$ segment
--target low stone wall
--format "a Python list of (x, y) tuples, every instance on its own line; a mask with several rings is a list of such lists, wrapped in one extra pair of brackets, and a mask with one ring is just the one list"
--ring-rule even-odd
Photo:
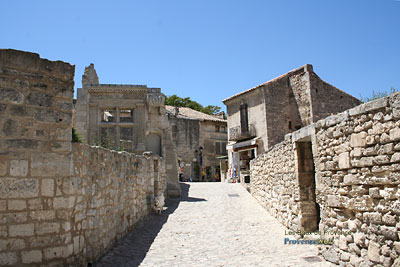
[[(325, 246), (321, 252), (326, 259), (337, 264), (351, 264), (348, 266), (373, 266), (377, 264), (390, 267), (400, 255), (400, 199), (400, 94), (376, 100), (319, 121), (315, 124), (286, 136), (285, 141), (275, 146), (269, 151), (252, 160), (251, 192), (269, 211), (289, 228), (296, 231), (307, 231), (312, 221), (317, 222), (322, 240), (333, 240), (332, 246)], [(304, 149), (308, 142), (310, 148)], [(314, 164), (309, 164), (311, 159)], [(399, 259), (395, 264), (400, 264)]]
[(42, 59), (36, 54), (12, 50), (0, 50), (0, 266), (71, 266), (83, 265), (97, 258), (119, 238), (133, 227), (137, 221), (150, 212), (155, 194), (165, 191), (165, 161), (161, 158), (150, 154), (137, 155), (78, 144), (71, 144), (72, 121), (72, 106), (74, 66), (60, 61), (54, 62)]
[(151, 212), (154, 201), (154, 195), (165, 191), (165, 165), (162, 159), (156, 155), (135, 155), (130, 153), (111, 151), (103, 148), (77, 144), (73, 144), (74, 169), (76, 174), (72, 177), (56, 181), (56, 193), (62, 194), (60, 204), (57, 208), (57, 212), (64, 212), (70, 220), (75, 262), (93, 261), (100, 256), (135, 225), (139, 220)]
[(297, 230), (298, 220), (297, 203), (295, 200), (298, 193), (296, 189), (297, 187), (295, 167), (295, 156), (291, 141), (286, 141), (276, 145), (270, 150), (251, 161), (251, 173), (250, 192), (267, 210), (283, 224), (287, 227), (293, 230)]

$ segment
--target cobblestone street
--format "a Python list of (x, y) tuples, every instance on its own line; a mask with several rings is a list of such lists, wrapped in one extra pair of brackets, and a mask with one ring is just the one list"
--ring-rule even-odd
[(313, 245), (284, 245), (284, 238), (296, 239), (285, 234), (285, 228), (263, 209), (257, 202), (241, 185), (222, 183), (182, 183), (183, 195), (181, 201), (175, 200), (167, 202), (167, 208), (161, 216), (151, 215), (143, 221), (116, 246), (95, 264), (96, 267), (115, 266), (274, 266), (331, 266), (320, 257), (317, 257), (317, 247)]

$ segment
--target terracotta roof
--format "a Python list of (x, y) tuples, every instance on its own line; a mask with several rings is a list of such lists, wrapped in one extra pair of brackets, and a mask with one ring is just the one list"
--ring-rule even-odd
[[(210, 115), (194, 110), (190, 108), (184, 107), (179, 107), (179, 112), (177, 116), (177, 118), (191, 119), (205, 121), (210, 121), (227, 122), (226, 120)], [(175, 113), (175, 107), (173, 106), (166, 105), (165, 107), (168, 113), (173, 114)]]
[(224, 103), (237, 97), (245, 94), (255, 90), (263, 86), (276, 81), (285, 77), (292, 75), (297, 72), (302, 71), (308, 71), (313, 72), (313, 68), (311, 64), (306, 64), (302, 66), (286, 73), (275, 78), (271, 80), (257, 86), (244, 91), (227, 98), (221, 101)]

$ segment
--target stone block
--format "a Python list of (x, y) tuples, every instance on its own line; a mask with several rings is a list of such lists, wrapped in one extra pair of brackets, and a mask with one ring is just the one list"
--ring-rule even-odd
[(55, 192), (54, 181), (54, 179), (42, 179), (41, 182), (41, 195), (44, 196), (50, 197), (54, 196)]
[(7, 165), (7, 161), (6, 161), (3, 159), (1, 159), (0, 162), (0, 176), (2, 176), (6, 175), (8, 167)]
[(400, 140), (400, 128), (396, 127), (396, 128), (390, 130), (389, 134), (391, 142), (392, 141), (396, 141)]
[(365, 106), (365, 111), (371, 111), (387, 107), (388, 105), (388, 97), (385, 97), (381, 98), (368, 102), (364, 104)]
[(7, 207), (7, 201), (5, 200), (0, 200), (0, 211), (6, 211)]
[(366, 145), (366, 137), (369, 135), (365, 132), (362, 132), (358, 133), (353, 133), (350, 138), (350, 146), (353, 147), (365, 147)]
[(382, 222), (382, 217), (381, 213), (377, 212), (366, 212), (364, 213), (363, 214), (363, 221), (366, 223), (370, 222), (368, 223), (381, 224)]
[(39, 250), (32, 250), (30, 251), (22, 251), (21, 253), (22, 259), (22, 263), (28, 264), (33, 263), (41, 263), (42, 261), (42, 252)]
[(48, 260), (49, 260), (57, 258), (66, 258), (73, 254), (73, 244), (66, 246), (55, 247), (51, 248), (46, 248), (44, 251), (44, 258)]
[(366, 237), (364, 233), (363, 233), (358, 232), (353, 234), (354, 243), (359, 246), (362, 247), (366, 246), (365, 245), (365, 241)]
[(10, 163), (10, 175), (13, 176), (26, 177), (28, 173), (28, 161), (26, 160), (11, 160)]
[(381, 226), (380, 229), (380, 233), (387, 239), (394, 240), (392, 241), (397, 241), (399, 239), (398, 232), (396, 228), (396, 227)]
[(72, 123), (72, 113), (63, 112), (51, 110), (45, 110), (39, 109), (34, 112), (34, 119), (41, 122), (66, 124), (69, 125)]
[(30, 218), (33, 220), (39, 221), (46, 220), (52, 220), (56, 218), (56, 214), (54, 210), (39, 210), (37, 211), (31, 211), (30, 214)]
[(339, 169), (346, 169), (351, 168), (350, 157), (349, 152), (344, 152), (339, 155), (338, 160)]
[(73, 174), (73, 166), (72, 155), (65, 155), (54, 153), (36, 153), (31, 155), (31, 176), (40, 176), (45, 177), (54, 176), (55, 173), (59, 176), (69, 176)]
[(373, 241), (370, 241), (369, 243), (367, 257), (368, 255), (369, 260), (373, 262), (379, 262), (380, 256), (380, 245), (377, 243)]
[(37, 223), (36, 232), (39, 235), (54, 233), (52, 234), (59, 233), (60, 229), (60, 223), (54, 222), (50, 222), (48, 223), (47, 222), (38, 224)]
[(37, 179), (19, 178), (2, 178), (0, 181), (0, 195), (4, 198), (28, 198), (37, 197), (39, 194), (39, 183)]
[(29, 105), (33, 105), (43, 107), (51, 107), (53, 103), (53, 96), (49, 95), (50, 94), (35, 92), (33, 92), (29, 94), (26, 99), (26, 103)]
[(8, 233), (7, 230), (7, 226), (5, 225), (0, 225), (0, 237), (7, 237)]
[(350, 185), (359, 184), (359, 178), (358, 180), (357, 176), (350, 174), (346, 175), (345, 175), (343, 179), (343, 183), (346, 185)]
[(18, 260), (17, 255), (15, 252), (7, 252), (5, 253), (0, 253), (0, 266), (17, 266), (14, 264), (16, 264)]
[(9, 110), (10, 115), (17, 117), (31, 117), (32, 115), (32, 110), (30, 108), (23, 106), (19, 106), (13, 105), (9, 107), (10, 112)]
[(60, 97), (72, 99), (73, 97), (74, 91), (73, 84), (69, 85), (71, 86), (65, 85), (57, 85), (53, 87), (54, 92), (57, 97)]
[(377, 165), (381, 165), (386, 164), (390, 162), (390, 157), (387, 155), (378, 155), (380, 156), (376, 156), (374, 159), (374, 160)]
[(23, 104), (24, 100), (24, 95), (20, 92), (16, 90), (7, 88), (0, 88), (0, 98), (3, 102), (7, 102), (15, 104)]
[(27, 205), (25, 200), (8, 200), (8, 210), (23, 210), (27, 208)]
[(12, 237), (16, 237), (33, 236), (34, 234), (34, 224), (20, 224), (16, 225), (9, 225), (9, 235)]
[(73, 208), (75, 204), (75, 196), (71, 196), (69, 197), (58, 197), (54, 198), (53, 203), (53, 208), (56, 209), (60, 209), (64, 208), (68, 209), (69, 208)]
[(392, 163), (395, 162), (399, 162), (400, 160), (400, 152), (398, 152), (394, 153), (391, 157), (390, 163), (391, 161)]

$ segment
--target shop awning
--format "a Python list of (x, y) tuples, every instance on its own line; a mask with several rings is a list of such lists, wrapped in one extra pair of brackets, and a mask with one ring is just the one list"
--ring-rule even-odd
[(259, 139), (259, 137), (258, 137), (248, 140), (235, 143), (232, 147), (233, 147), (233, 151), (237, 152), (238, 151), (254, 148), (258, 146), (257, 143), (257, 139)]

